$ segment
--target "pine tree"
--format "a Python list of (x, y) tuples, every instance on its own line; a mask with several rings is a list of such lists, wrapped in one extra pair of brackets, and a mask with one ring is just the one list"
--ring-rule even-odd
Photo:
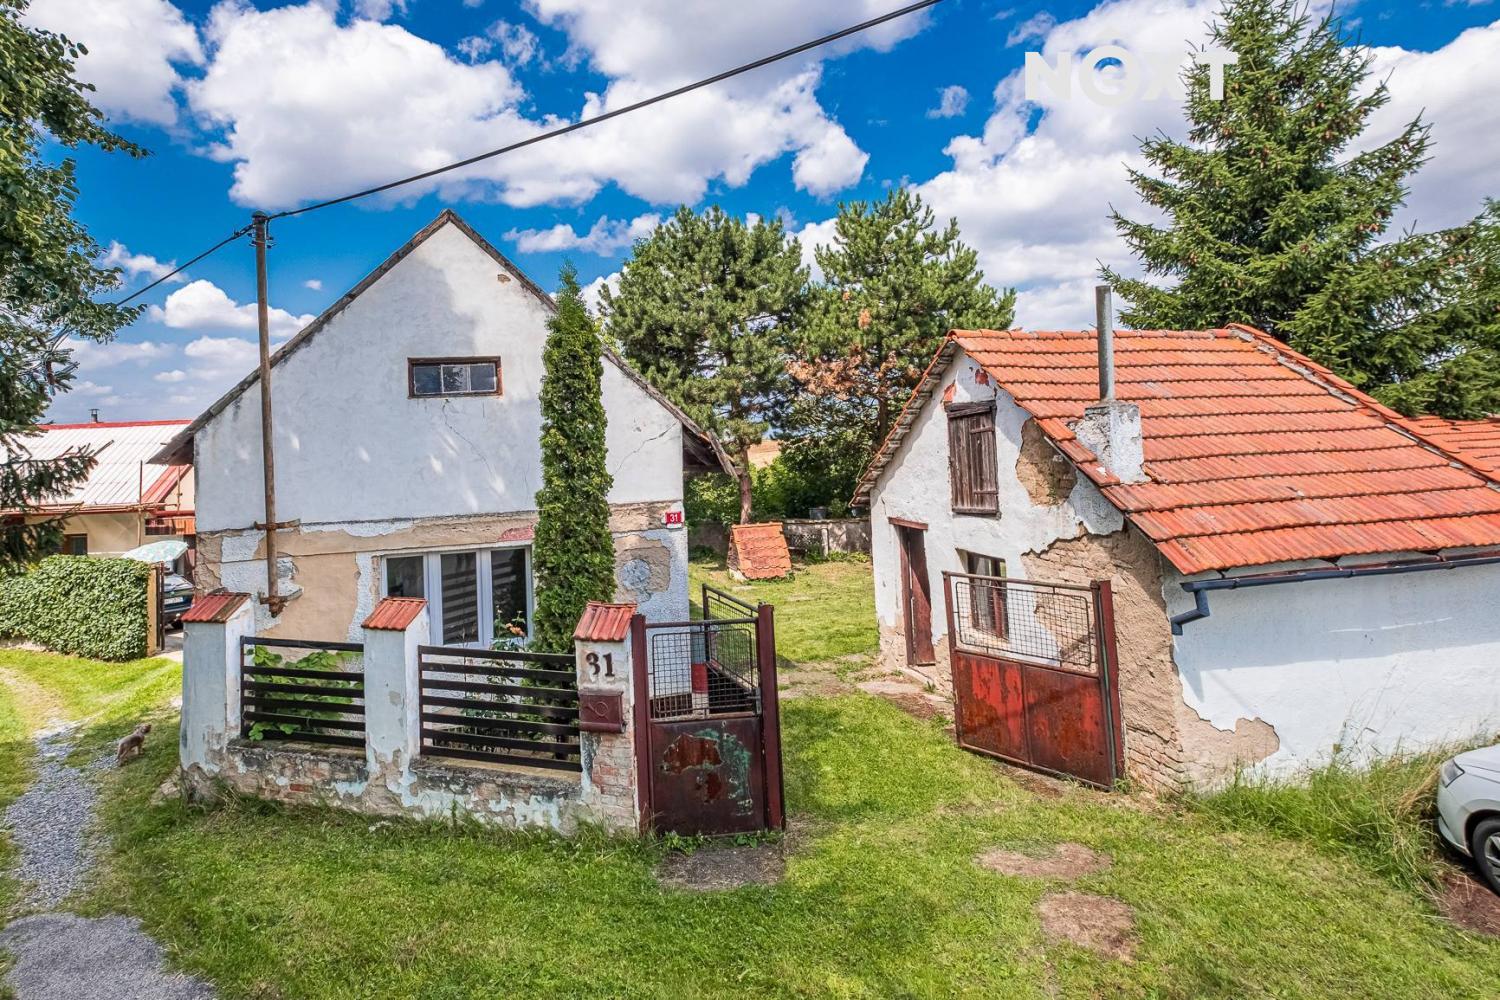
[(799, 243), (787, 238), (780, 220), (761, 219), (749, 224), (714, 207), (699, 215), (684, 207), (646, 239), (639, 241), (622, 269), (617, 293), (605, 289), (600, 299), (609, 334), (620, 342), (628, 360), (722, 443), (737, 466), (742, 524), (752, 516), (751, 472), (747, 450), (762, 440), (787, 394), (787, 337), (805, 300), (809, 272), (801, 265)]
[(539, 518), (533, 543), (534, 571), (537, 581), (532, 647), (561, 653), (571, 648), (573, 633), (588, 601), (610, 601), (614, 594), (614, 553), (608, 499), (613, 480), (607, 469), (606, 416), (602, 401), (602, 341), (583, 301), (575, 270), (569, 263), (561, 271), (556, 313), (548, 322), (549, 333), (543, 355), (544, 375), (539, 397), (542, 416), (542, 486), (536, 496)]
[[(86, 144), (139, 157), (144, 151), (103, 127), (101, 113), (86, 100), (91, 87), (73, 79), (73, 66), (83, 49), (61, 36), (21, 24), (20, 15), (26, 5), (15, 0), (0, 0), (0, 453), (0, 509), (23, 513), (80, 482), (92, 467), (92, 455), (78, 454), (45, 461), (30, 458), (26, 443), (54, 397), (68, 388), (74, 367), (63, 340), (69, 336), (104, 342), (140, 311), (94, 301), (96, 297), (119, 287), (119, 270), (94, 266), (101, 248), (71, 215), (77, 194), (74, 161), (70, 155), (50, 164), (43, 154), (52, 143), (68, 151)], [(62, 531), (56, 522), (25, 524), (13, 517), (0, 530), (0, 570), (14, 569), (57, 547)]]
[(939, 231), (932, 210), (915, 194), (899, 187), (878, 204), (859, 201), (839, 205), (833, 243), (814, 250), (824, 280), (805, 319), (799, 360), (790, 369), (803, 392), (787, 422), (796, 449), (818, 451), (829, 466), (843, 469), (850, 489), (951, 328), (1008, 328), (1013, 320), (1015, 292), (986, 285), (974, 250), (962, 243), (956, 219)]
[(1143, 201), (1167, 217), (1162, 226), (1114, 215), (1115, 226), (1145, 266), (1147, 279), (1127, 279), (1107, 267), (1102, 273), (1128, 302), (1122, 318), (1138, 328), (1201, 328), (1241, 322), (1260, 328), (1316, 359), (1383, 400), (1410, 413), (1430, 408), (1451, 416), (1475, 416), (1500, 406), (1500, 211), (1492, 204), (1470, 224), (1433, 234), (1387, 233), (1412, 176), (1426, 158), (1430, 132), (1419, 116), (1384, 145), (1354, 153), (1372, 115), (1390, 100), (1384, 83), (1364, 92), (1372, 58), (1366, 50), (1346, 44), (1340, 23), (1328, 17), (1312, 23), (1299, 0), (1228, 0), (1211, 30), (1211, 43), (1237, 54), (1238, 63), (1226, 71), (1223, 100), (1212, 99), (1203, 65), (1188, 73), (1187, 141), (1155, 136), (1141, 148), (1157, 175), (1132, 170), (1131, 179)]

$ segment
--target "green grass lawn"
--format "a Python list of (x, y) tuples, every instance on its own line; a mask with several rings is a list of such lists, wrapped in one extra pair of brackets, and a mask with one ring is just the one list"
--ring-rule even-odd
[(774, 605), (778, 655), (785, 661), (800, 663), (825, 661), (853, 655), (876, 655), (879, 642), (875, 616), (871, 568), (869, 562), (837, 561), (797, 565), (789, 579), (741, 583), (733, 580), (720, 561), (695, 560), (689, 565), (693, 599), (696, 605), (703, 582), (751, 603), (764, 602)]

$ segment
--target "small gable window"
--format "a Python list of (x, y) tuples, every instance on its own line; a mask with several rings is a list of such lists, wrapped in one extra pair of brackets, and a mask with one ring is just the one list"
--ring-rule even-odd
[(500, 358), (442, 358), (409, 360), (409, 393), (411, 397), (431, 397), (477, 395), (499, 395), (501, 391)]
[(992, 403), (973, 404), (952, 404), (947, 407), (949, 438), (950, 480), (952, 509), (956, 514), (998, 514), (997, 465), (994, 408)]

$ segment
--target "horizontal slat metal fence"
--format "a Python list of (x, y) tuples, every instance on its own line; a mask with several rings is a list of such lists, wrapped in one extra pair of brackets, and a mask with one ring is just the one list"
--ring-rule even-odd
[(575, 661), (572, 655), (474, 649), (463, 647), (419, 646), (422, 754), (571, 771), (581, 770)]
[(245, 636), (241, 638), (241, 664), (242, 736), (252, 740), (276, 739), (363, 748), (365, 744), (363, 646), (357, 643)]

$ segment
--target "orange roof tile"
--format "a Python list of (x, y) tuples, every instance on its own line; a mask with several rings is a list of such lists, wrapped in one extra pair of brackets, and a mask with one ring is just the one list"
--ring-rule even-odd
[(1415, 429), (1445, 450), (1461, 453), (1474, 464), (1493, 474), (1500, 474), (1500, 417), (1466, 420), (1454, 420), (1432, 416), (1424, 416), (1407, 422)]
[(191, 606), (181, 617), (182, 622), (215, 623), (225, 623), (249, 598), (249, 594), (217, 591), (196, 598)]
[(862, 480), (857, 501), (864, 499), (957, 349), (961, 347), (1038, 422), (1040, 428), (1183, 573), (1350, 555), (1500, 544), (1500, 420), (1458, 422), (1403, 418), (1322, 367), (1259, 331), (1237, 325), (1208, 331), (1117, 331), (1115, 345), (1117, 396), (1141, 406), (1147, 482), (1125, 485), (1100, 467), (1097, 457), (1075, 437), (1070, 426), (1097, 397), (1097, 343), (1094, 331), (953, 331)]
[(388, 596), (379, 601), (368, 617), (364, 621), (362, 627), (367, 629), (397, 631), (404, 631), (417, 619), (427, 604), (425, 598), (403, 597), (392, 597)]
[(731, 526), (728, 559), (729, 568), (738, 572), (747, 579), (768, 579), (786, 577), (792, 570), (790, 554), (781, 524), (777, 522), (762, 523)]
[(574, 638), (581, 641), (614, 642), (622, 641), (628, 636), (632, 620), (637, 610), (637, 605), (632, 603), (615, 604), (591, 601), (587, 605), (575, 629)]

